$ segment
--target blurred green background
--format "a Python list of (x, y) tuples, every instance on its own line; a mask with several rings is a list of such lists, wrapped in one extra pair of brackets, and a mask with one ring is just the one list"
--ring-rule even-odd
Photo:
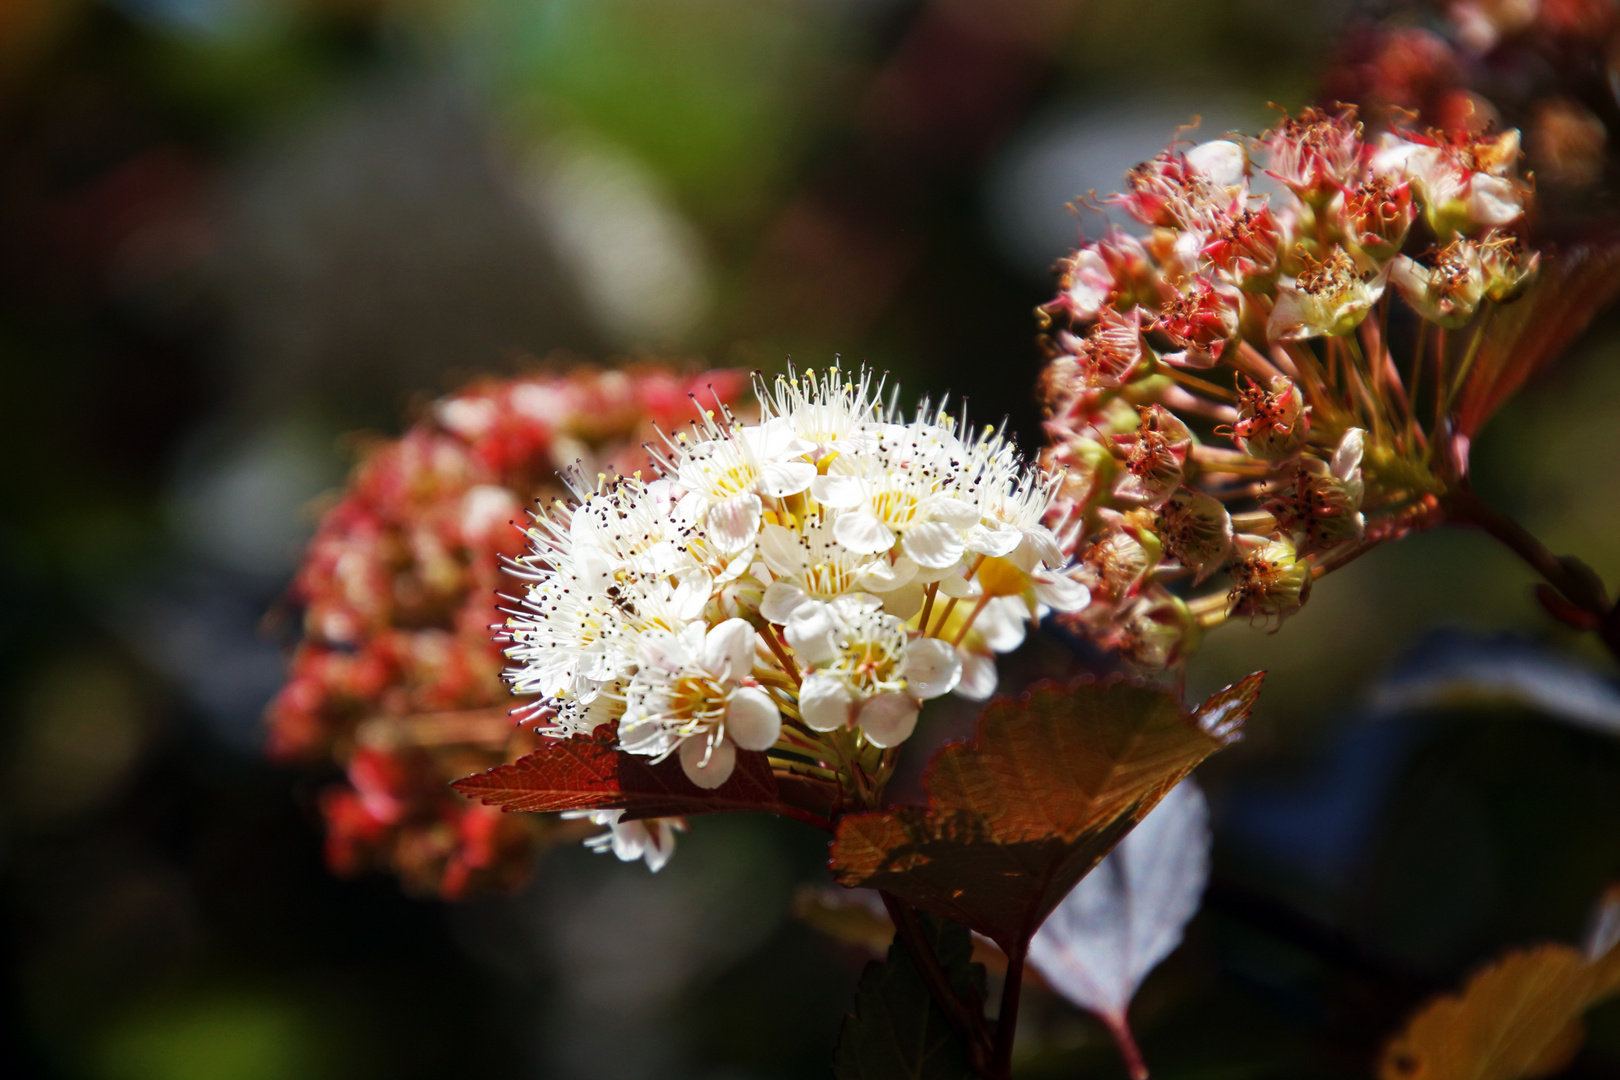
[[(6, 965), (0, 1069), (6, 1076), (146, 1080), (465, 1076), (766, 1078), (823, 1076), (863, 959), (786, 915), (796, 885), (825, 880), (821, 839), (787, 821), (702, 820), (660, 876), (572, 849), (550, 855), (525, 893), (452, 907), (405, 897), (392, 880), (334, 881), (321, 866), (315, 778), (264, 764), (260, 720), (294, 628), (277, 603), (313, 522), (312, 499), (343, 480), (351, 430), (394, 432), (426, 401), (474, 373), (514, 370), (532, 356), (669, 354), (749, 367), (859, 360), (895, 373), (910, 392), (966, 394), (977, 418), (1008, 417), (1027, 447), (1038, 437), (1033, 316), (1079, 226), (1065, 202), (1117, 179), (1197, 113), (1208, 131), (1265, 126), (1268, 102), (1305, 103), (1355, 7), (1266, 0), (10, 0), (0, 5), (0, 362), (6, 377), (0, 524), (0, 862)], [(1159, 1077), (1361, 1076), (1410, 1007), (1508, 944), (1578, 936), (1589, 903), (1620, 871), (1620, 700), (1601, 678), (1548, 672), (1535, 647), (1606, 671), (1603, 658), (1537, 614), (1527, 571), (1481, 536), (1447, 530), (1379, 550), (1326, 581), (1279, 635), (1233, 626), (1213, 634), (1187, 675), (1194, 694), (1264, 666), (1272, 676), (1249, 740), (1202, 772), (1217, 814), (1216, 881), (1186, 946), (1149, 980), (1134, 1014)], [(1477, 451), (1480, 489), (1547, 539), (1620, 582), (1620, 378), (1614, 324), (1602, 324), (1492, 426)], [(1537, 706), (1413, 705), (1386, 691), (1388, 675), (1483, 649), (1522, 663)], [(1037, 992), (1022, 1030), (1021, 1076), (1124, 1075), (1100, 1026)], [(1620, 1012), (1607, 1010), (1569, 1075), (1620, 1076)], [(1036, 643), (1013, 658), (1005, 684), (1066, 668), (1068, 653)], [(938, 731), (963, 731), (972, 711), (941, 705)], [(1548, 701), (1579, 685), (1584, 706)]]

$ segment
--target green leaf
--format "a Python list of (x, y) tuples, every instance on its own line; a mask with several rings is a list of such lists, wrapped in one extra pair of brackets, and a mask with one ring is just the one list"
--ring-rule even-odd
[[(973, 1080), (962, 1039), (932, 996), (901, 942), (891, 944), (886, 961), (868, 963), (857, 989), (854, 1012), (845, 1018), (834, 1055), (835, 1080)], [(919, 913), (922, 935), (934, 951), (955, 993), (966, 1003), (980, 1001), (984, 995), (984, 968), (971, 962), (972, 947), (968, 931), (957, 924)]]

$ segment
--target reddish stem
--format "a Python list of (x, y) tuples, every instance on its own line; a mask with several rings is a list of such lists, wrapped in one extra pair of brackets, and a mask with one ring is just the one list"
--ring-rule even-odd
[(1028, 945), (1027, 940), (1020, 942), (1014, 950), (1008, 953), (1008, 964), (997, 1022), (994, 1052), (990, 1073), (991, 1080), (1010, 1080), (1011, 1070), (1011, 1059), (1020, 1001), (1024, 967)]
[(1149, 1080), (1149, 1073), (1125, 1016), (1109, 1014), (1099, 1016), (1113, 1037), (1124, 1060), (1131, 1080)]

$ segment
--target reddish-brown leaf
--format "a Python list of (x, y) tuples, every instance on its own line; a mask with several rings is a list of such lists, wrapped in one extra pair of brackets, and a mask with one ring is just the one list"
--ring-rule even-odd
[(1620, 242), (1610, 235), (1548, 254), (1534, 282), (1523, 297), (1495, 310), (1495, 314), (1474, 329), (1481, 343), (1453, 408), (1456, 432), (1472, 439), (1492, 414), (1536, 372), (1559, 356), (1601, 310), (1611, 302), (1620, 288)]
[(767, 811), (802, 816), (802, 812), (783, 806), (765, 753), (738, 751), (733, 775), (716, 790), (698, 788), (685, 775), (678, 760), (673, 756), (653, 765), (648, 758), (619, 751), (614, 734), (610, 733), (547, 741), (542, 748), (511, 763), (455, 781), (453, 786), (465, 795), (508, 811), (552, 811), (590, 809), (623, 809), (627, 820), (731, 811)]
[(929, 805), (848, 816), (839, 824), (831, 864), (840, 884), (888, 890), (915, 906), (975, 929), (1011, 952), (1022, 945), (1069, 890), (1194, 766), (1233, 738), (1254, 705), (1260, 675), (1216, 695), (1195, 715), (1164, 689), (1131, 682), (1043, 684), (1018, 699), (1000, 698), (983, 710), (974, 743), (948, 745), (935, 757), (924, 780)]

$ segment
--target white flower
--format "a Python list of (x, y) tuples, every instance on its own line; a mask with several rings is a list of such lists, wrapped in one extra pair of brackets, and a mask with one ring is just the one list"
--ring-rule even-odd
[(685, 831), (685, 822), (678, 818), (653, 818), (624, 822), (620, 820), (625, 811), (619, 810), (600, 811), (569, 811), (562, 814), (563, 818), (587, 818), (595, 824), (609, 827), (607, 831), (586, 839), (585, 846), (598, 853), (610, 851), (622, 862), (644, 860), (649, 870), (656, 873), (666, 865), (673, 853), (675, 845), (675, 831)]
[(678, 747), (687, 776), (701, 787), (717, 787), (730, 777), (737, 749), (763, 751), (775, 743), (782, 723), (776, 702), (750, 678), (755, 660), (755, 631), (746, 621), (733, 617), (706, 631), (703, 623), (693, 623), (677, 631), (648, 631), (643, 638), (641, 664), (626, 689), (626, 709), (620, 725), (621, 745), (630, 752), (663, 758)]
[[(762, 498), (778, 499), (802, 492), (816, 475), (816, 467), (804, 457), (816, 447), (796, 436), (789, 420), (777, 417), (756, 426), (734, 425), (727, 431), (714, 427), (711, 438), (684, 449), (673, 480), (686, 492), (675, 512), (683, 520), (703, 523), (709, 540), (721, 552), (737, 552), (747, 546), (758, 532), (763, 506)], [(683, 447), (684, 435), (673, 444)]]

